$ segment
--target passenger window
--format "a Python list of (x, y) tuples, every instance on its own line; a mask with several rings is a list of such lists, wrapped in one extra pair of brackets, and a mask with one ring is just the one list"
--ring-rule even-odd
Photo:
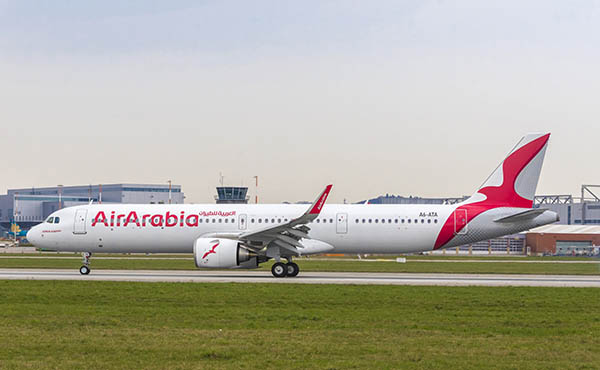
[(200, 223), (202, 223), (202, 219), (201, 218), (197, 221)]
[(229, 219), (225, 219), (225, 221), (224, 219), (225, 223), (228, 223)]
[(259, 218), (258, 221), (258, 223), (262, 223), (262, 219)]
[(388, 223), (392, 223), (392, 220), (390, 219), (388, 219)]
[(216, 219), (212, 219), (212, 223), (216, 223)]
[(375, 219), (375, 223), (378, 223), (379, 221), (379, 219)]
[(424, 223), (426, 221), (423, 219), (421, 219), (421, 223)]
[(60, 217), (55, 217), (54, 219), (54, 223), (57, 224), (60, 222)]
[(271, 223), (275, 223), (275, 219), (273, 218), (271, 221)]
[(333, 223), (333, 219), (330, 219), (330, 223)]
[(385, 219), (382, 219), (381, 222), (384, 223), (385, 223)]
[(437, 223), (439, 221), (436, 219), (435, 218), (434, 223)]
[(427, 222), (430, 223), (431, 223), (431, 219), (428, 219)]
[(403, 219), (402, 218), (401, 223), (405, 223), (405, 219)]
[(235, 222), (235, 220), (233, 217), (230, 222), (233, 223)]
[(355, 223), (359, 223), (359, 219), (355, 219)]
[(418, 223), (418, 219), (414, 219), (414, 223)]
[(318, 219), (315, 220), (317, 221), (315, 222), (320, 223), (320, 220)]
[(408, 223), (411, 223), (411, 219), (408, 219)]
[(372, 223), (372, 219), (369, 219), (368, 222), (371, 223)]
[(278, 219), (277, 222), (280, 223), (282, 222), (281, 219)]

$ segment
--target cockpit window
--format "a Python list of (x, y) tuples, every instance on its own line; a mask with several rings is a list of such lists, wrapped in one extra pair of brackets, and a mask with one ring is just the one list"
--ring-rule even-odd
[(54, 221), (54, 217), (50, 217), (45, 221), (48, 223), (53, 223)]
[(60, 222), (60, 217), (55, 217), (54, 219), (54, 223), (57, 224)]

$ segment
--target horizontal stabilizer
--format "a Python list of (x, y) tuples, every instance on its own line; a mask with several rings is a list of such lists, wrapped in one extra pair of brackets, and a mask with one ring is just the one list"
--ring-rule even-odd
[(546, 211), (546, 209), (530, 209), (528, 210), (494, 220), (494, 222), (506, 223), (517, 222), (532, 219), (538, 216)]

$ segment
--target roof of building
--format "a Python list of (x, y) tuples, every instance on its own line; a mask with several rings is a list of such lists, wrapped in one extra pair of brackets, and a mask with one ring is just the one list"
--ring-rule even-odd
[(600, 234), (600, 226), (590, 225), (560, 225), (547, 225), (536, 228), (529, 231), (529, 233), (545, 233), (568, 234)]

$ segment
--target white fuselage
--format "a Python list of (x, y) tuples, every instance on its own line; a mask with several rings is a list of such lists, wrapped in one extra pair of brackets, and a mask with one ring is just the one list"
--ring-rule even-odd
[[(29, 240), (38, 247), (52, 250), (100, 253), (192, 253), (195, 240), (203, 235), (218, 234), (232, 234), (261, 229), (284, 223), (304, 213), (309, 205), (191, 205), (94, 204), (67, 208), (55, 212), (52, 216), (60, 218), (59, 223), (43, 223), (33, 228), (28, 235)], [(322, 241), (334, 247), (333, 253), (407, 253), (433, 250), (443, 225), (450, 219), (458, 205), (325, 205), (317, 219), (308, 224), (310, 238)], [(483, 213), (443, 247), (459, 245), (528, 229), (537, 226), (556, 221), (556, 214), (543, 214), (533, 220), (516, 224), (494, 224), (493, 219), (516, 212), (514, 208), (496, 208)]]

